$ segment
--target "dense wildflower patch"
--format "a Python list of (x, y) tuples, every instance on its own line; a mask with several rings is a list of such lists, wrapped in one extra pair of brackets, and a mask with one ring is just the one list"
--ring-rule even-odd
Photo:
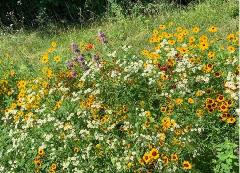
[[(111, 49), (108, 55), (100, 53), (98, 47), (109, 49), (106, 35), (101, 30), (98, 35), (98, 43), (88, 43), (83, 48), (72, 42), (68, 52), (71, 57), (67, 59), (57, 54), (58, 44), (55, 40), (39, 59), (40, 74), (34, 79), (25, 79), (17, 76), (18, 71), (10, 70), (0, 81), (1, 124), (0, 151), (0, 172), (72, 172), (76, 173), (85, 172), (177, 172), (214, 172), (217, 156), (216, 145), (222, 144), (226, 139), (236, 144), (238, 140), (237, 125), (239, 108), (238, 97), (239, 80), (238, 47), (238, 33), (230, 33), (223, 38), (217, 37), (218, 27), (201, 28), (196, 26), (190, 28), (178, 27), (171, 23), (160, 25), (152, 34), (144, 50), (139, 54), (128, 53), (131, 46), (124, 46), (117, 52)], [(234, 155), (231, 162), (233, 166), (229, 169), (234, 172), (238, 169), (234, 165), (238, 157), (234, 147)]]

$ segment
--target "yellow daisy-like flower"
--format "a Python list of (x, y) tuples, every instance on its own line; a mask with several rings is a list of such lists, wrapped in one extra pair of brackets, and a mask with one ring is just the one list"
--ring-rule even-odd
[(195, 33), (198, 33), (200, 31), (199, 27), (195, 27), (191, 30)]
[(208, 57), (209, 59), (213, 59), (215, 56), (215, 52), (210, 51), (209, 53), (208, 51)]
[(190, 98), (188, 98), (188, 103), (193, 104), (194, 103), (194, 99)]
[(44, 54), (42, 57), (41, 62), (43, 63), (47, 63), (48, 61), (48, 54)]
[(42, 157), (42, 155), (43, 157), (45, 153), (43, 148), (39, 148), (38, 153), (38, 155)]
[(155, 148), (153, 148), (150, 152), (151, 157), (154, 159), (158, 159), (159, 158), (159, 154), (157, 149)]
[(171, 160), (173, 161), (177, 161), (178, 159), (178, 157), (176, 153), (172, 154), (171, 155)]
[(183, 103), (183, 99), (181, 98), (177, 98), (175, 101), (176, 104), (179, 105)]
[(21, 89), (25, 88), (25, 87), (27, 83), (26, 81), (22, 80), (20, 80), (17, 84), (18, 88)]
[(203, 51), (208, 49), (209, 45), (207, 42), (202, 42), (199, 44), (199, 48)]
[(55, 56), (54, 59), (55, 62), (60, 62), (61, 60), (60, 56)]
[(202, 109), (198, 109), (196, 110), (196, 114), (198, 117), (202, 117), (203, 115), (203, 110)]
[(143, 161), (147, 164), (151, 161), (152, 157), (151, 156), (149, 153), (145, 153), (143, 157)]
[(51, 69), (47, 69), (47, 73), (46, 71), (47, 75), (47, 77), (50, 78), (52, 78), (53, 74), (52, 70)]
[(218, 31), (218, 28), (215, 26), (211, 26), (208, 30), (208, 31), (213, 33)]
[(235, 39), (235, 35), (234, 34), (230, 34), (227, 36), (227, 40), (230, 41), (234, 40)]
[(167, 27), (164, 25), (160, 25), (159, 28), (161, 30), (163, 30)]
[(178, 32), (182, 32), (183, 28), (181, 27), (177, 27), (176, 31)]
[(167, 136), (163, 133), (160, 133), (159, 136), (160, 141), (165, 141), (166, 137)]
[(55, 48), (57, 47), (57, 42), (56, 41), (52, 41), (51, 44), (52, 47)]
[(234, 117), (230, 117), (227, 119), (227, 123), (230, 124), (234, 124), (236, 122), (236, 118)]
[(188, 170), (192, 169), (192, 166), (190, 162), (188, 161), (184, 161), (182, 165), (183, 165), (183, 169), (186, 170)]
[(150, 117), (151, 116), (151, 112), (150, 111), (146, 111), (145, 113), (146, 117)]
[(170, 45), (174, 45), (176, 41), (174, 40), (168, 40), (168, 42)]
[(233, 53), (234, 53), (236, 49), (235, 48), (234, 46), (228, 46), (227, 48), (228, 52)]
[(191, 36), (190, 38), (189, 36), (189, 43), (194, 43), (195, 41), (195, 37)]

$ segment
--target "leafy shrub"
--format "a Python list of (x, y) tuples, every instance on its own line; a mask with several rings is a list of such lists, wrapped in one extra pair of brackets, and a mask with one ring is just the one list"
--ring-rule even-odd
[[(137, 8), (139, 4), (146, 6), (151, 3), (159, 5), (167, 1), (141, 0), (105, 0), (80, 0), (82, 1), (76, 0), (67, 1), (61, 0), (40, 0), (42, 1), (34, 0), (2, 0), (0, 6), (0, 19), (1, 23), (7, 25), (14, 24), (14, 26), (22, 25), (34, 25), (41, 24), (50, 20), (60, 22), (79, 22), (83, 23), (89, 20), (101, 17), (107, 12), (111, 15), (111, 11), (115, 10), (117, 13), (121, 12), (124, 14), (131, 14), (133, 7)], [(120, 7), (118, 12), (116, 10), (116, 6)], [(183, 1), (179, 3), (186, 3)]]

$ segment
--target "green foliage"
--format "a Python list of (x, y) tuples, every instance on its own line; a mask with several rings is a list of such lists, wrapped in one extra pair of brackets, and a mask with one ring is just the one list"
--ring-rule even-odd
[(214, 171), (217, 173), (237, 173), (238, 171), (238, 164), (237, 160), (238, 158), (236, 155), (236, 150), (238, 146), (234, 143), (229, 140), (230, 139), (225, 138), (225, 142), (218, 145), (216, 145), (217, 154), (217, 158), (218, 159), (214, 160), (215, 166)]
[(180, 0), (182, 1), (175, 0), (171, 1), (165, 0), (140, 0), (142, 1), (131, 0), (80, 0), (82, 1), (76, 0), (67, 1), (63, 0), (40, 0), (42, 1), (34, 0), (2, 0), (0, 6), (0, 24), (8, 25), (12, 25), (16, 28), (26, 26), (34, 26), (47, 24), (50, 21), (64, 23), (68, 22), (81, 23), (91, 22), (98, 18), (104, 16), (105, 14), (110, 15), (110, 17), (122, 15), (128, 15), (136, 12), (137, 7), (140, 7), (139, 11), (143, 12), (145, 14), (155, 14), (161, 10), (164, 3), (167, 6), (172, 6), (173, 3), (184, 4), (185, 5), (194, 0)]

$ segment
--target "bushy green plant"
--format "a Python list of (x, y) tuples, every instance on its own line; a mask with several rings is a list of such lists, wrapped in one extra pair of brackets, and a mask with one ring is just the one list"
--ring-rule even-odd
[(217, 173), (237, 173), (239, 168), (237, 167), (239, 166), (237, 161), (238, 157), (236, 156), (236, 152), (239, 152), (238, 146), (234, 143), (230, 141), (230, 140), (226, 138), (224, 142), (220, 144), (216, 145), (217, 154), (217, 158), (218, 159), (214, 160), (215, 166), (214, 171)]

